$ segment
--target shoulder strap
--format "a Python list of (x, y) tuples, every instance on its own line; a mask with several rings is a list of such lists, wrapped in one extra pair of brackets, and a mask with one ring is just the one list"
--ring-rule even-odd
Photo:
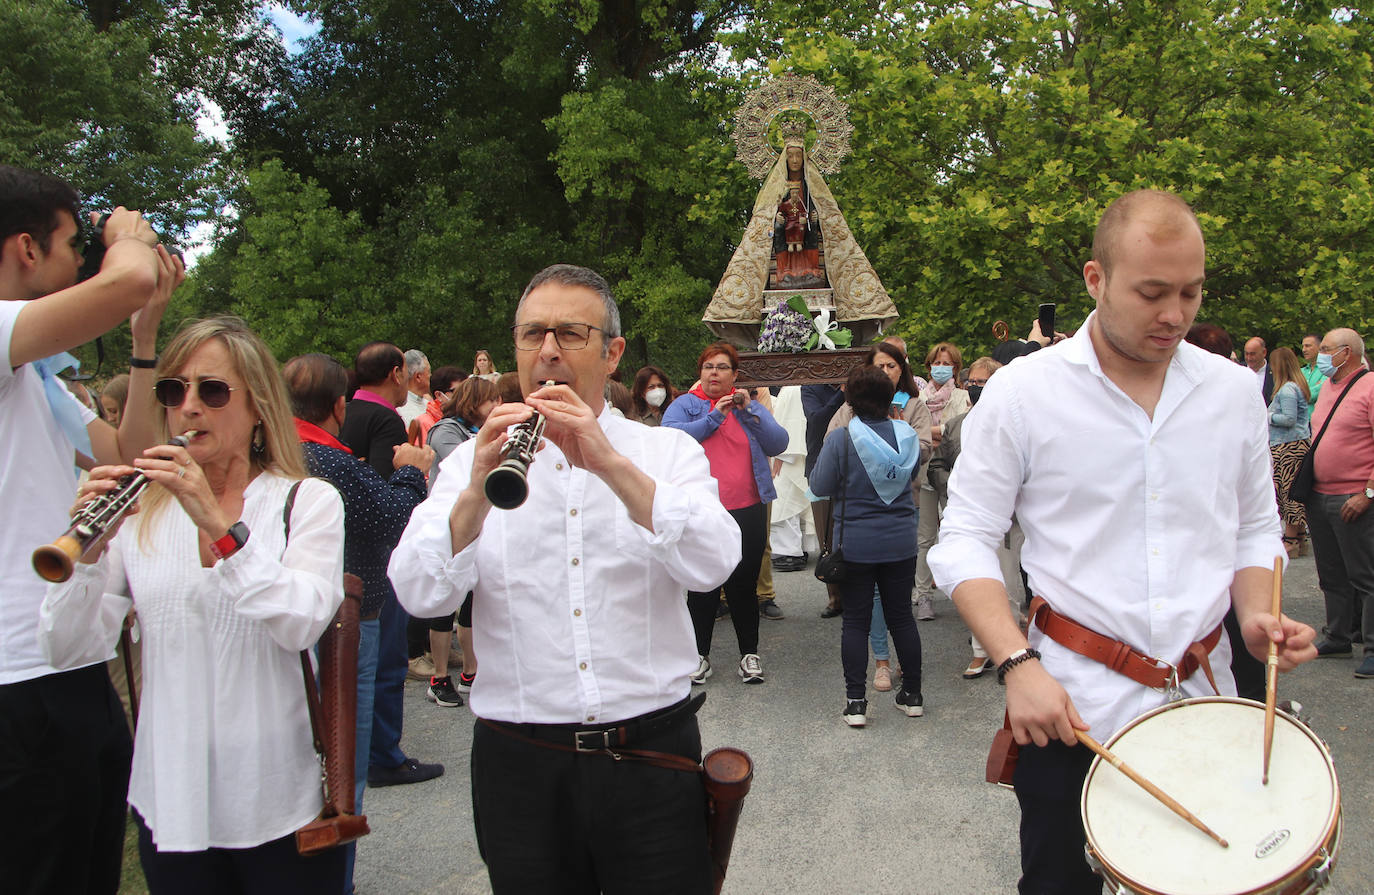
[(1369, 371), (1365, 370), (1360, 370), (1352, 379), (1349, 385), (1337, 398), (1333, 406), (1316, 438), (1312, 443), (1309, 454), (1314, 455), (1317, 447), (1328, 426), (1334, 418), (1337, 410), (1341, 403), (1350, 392), (1358, 380)]
[(839, 546), (843, 544), (844, 510), (845, 493), (848, 487), (847, 476), (847, 460), (850, 447), (847, 427), (843, 427), (839, 430), (843, 433), (842, 439), (847, 442), (842, 450), (840, 485), (838, 499), (838, 535)]
[[(300, 654), (303, 676), (315, 750), (320, 756), (324, 755), (324, 740), (320, 718), (321, 710), (319, 693), (308, 650), (302, 650)], [(303, 480), (298, 480), (292, 484), (285, 501), (283, 512), (283, 523), (286, 543), (289, 544), (292, 512), (296, 498)]]

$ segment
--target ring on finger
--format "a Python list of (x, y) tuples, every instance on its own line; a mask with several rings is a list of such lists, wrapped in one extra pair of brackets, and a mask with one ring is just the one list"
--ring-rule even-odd
[(187, 467), (183, 466), (178, 469), (178, 478), (184, 478), (186, 473), (186, 468)]

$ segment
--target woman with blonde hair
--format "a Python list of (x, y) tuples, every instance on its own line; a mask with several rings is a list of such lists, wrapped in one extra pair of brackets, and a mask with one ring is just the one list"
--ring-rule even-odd
[(113, 426), (118, 427), (122, 418), (123, 412), (128, 399), (130, 376), (122, 373), (111, 378), (102, 389), (99, 395), (99, 410), (103, 412), (103, 418)]
[(1295, 354), (1285, 346), (1270, 352), (1269, 366), (1273, 376), (1273, 395), (1268, 408), (1272, 473), (1284, 528), (1283, 541), (1290, 557), (1304, 553), (1306, 544), (1306, 523), (1304, 503), (1289, 498), (1288, 493), (1310, 445), (1309, 405), (1310, 395), (1308, 384)]
[(497, 382), (501, 374), (495, 367), (489, 352), (485, 349), (478, 349), (475, 354), (471, 376), (477, 376), (492, 382)]
[(293, 833), (322, 810), (321, 784), (298, 655), (317, 641), (343, 600), (343, 503), (332, 485), (308, 476), (284, 385), (268, 346), (238, 318), (219, 317), (186, 323), (172, 340), (158, 365), (155, 397), (163, 405), (162, 436), (188, 436), (186, 447), (164, 444), (149, 449), (134, 465), (97, 467), (78, 495), (79, 503), (115, 489), (121, 477), (141, 470), (152, 483), (130, 523), (86, 554), (70, 581), (51, 585), (41, 611), (40, 640), (49, 663), (71, 668), (108, 657), (130, 604), (138, 608), (143, 632), (145, 690), (137, 729), (128, 798), (137, 825), (140, 857), (150, 892), (337, 893), (343, 887), (343, 849), (306, 859), (297, 854)]

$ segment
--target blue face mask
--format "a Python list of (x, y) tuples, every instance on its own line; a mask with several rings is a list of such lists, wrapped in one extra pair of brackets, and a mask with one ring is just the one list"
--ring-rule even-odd
[(936, 364), (931, 366), (931, 377), (936, 383), (943, 384), (949, 381), (952, 377), (953, 373), (953, 369), (952, 365), (946, 364)]
[(1336, 367), (1333, 361), (1334, 354), (1318, 353), (1316, 361), (1316, 365), (1319, 372), (1326, 378), (1332, 378), (1336, 372)]

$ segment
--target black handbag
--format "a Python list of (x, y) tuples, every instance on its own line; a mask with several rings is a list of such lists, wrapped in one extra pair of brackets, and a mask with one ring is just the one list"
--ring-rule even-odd
[(1336, 400), (1321, 429), (1305, 454), (1287, 493), (1288, 499), (1304, 503), (1312, 493), (1315, 481), (1315, 452), (1322, 437), (1333, 419), (1340, 404), (1350, 392), (1357, 381), (1368, 371), (1362, 370), (1354, 375), (1349, 385)]
[[(836, 543), (820, 553), (814, 572), (816, 578), (825, 584), (837, 584), (843, 582), (847, 575), (847, 570), (842, 552), (844, 491), (847, 486), (847, 467), (848, 445), (843, 449), (840, 481), (841, 485), (838, 503), (839, 536)], [(846, 431), (843, 438), (849, 438)]]

